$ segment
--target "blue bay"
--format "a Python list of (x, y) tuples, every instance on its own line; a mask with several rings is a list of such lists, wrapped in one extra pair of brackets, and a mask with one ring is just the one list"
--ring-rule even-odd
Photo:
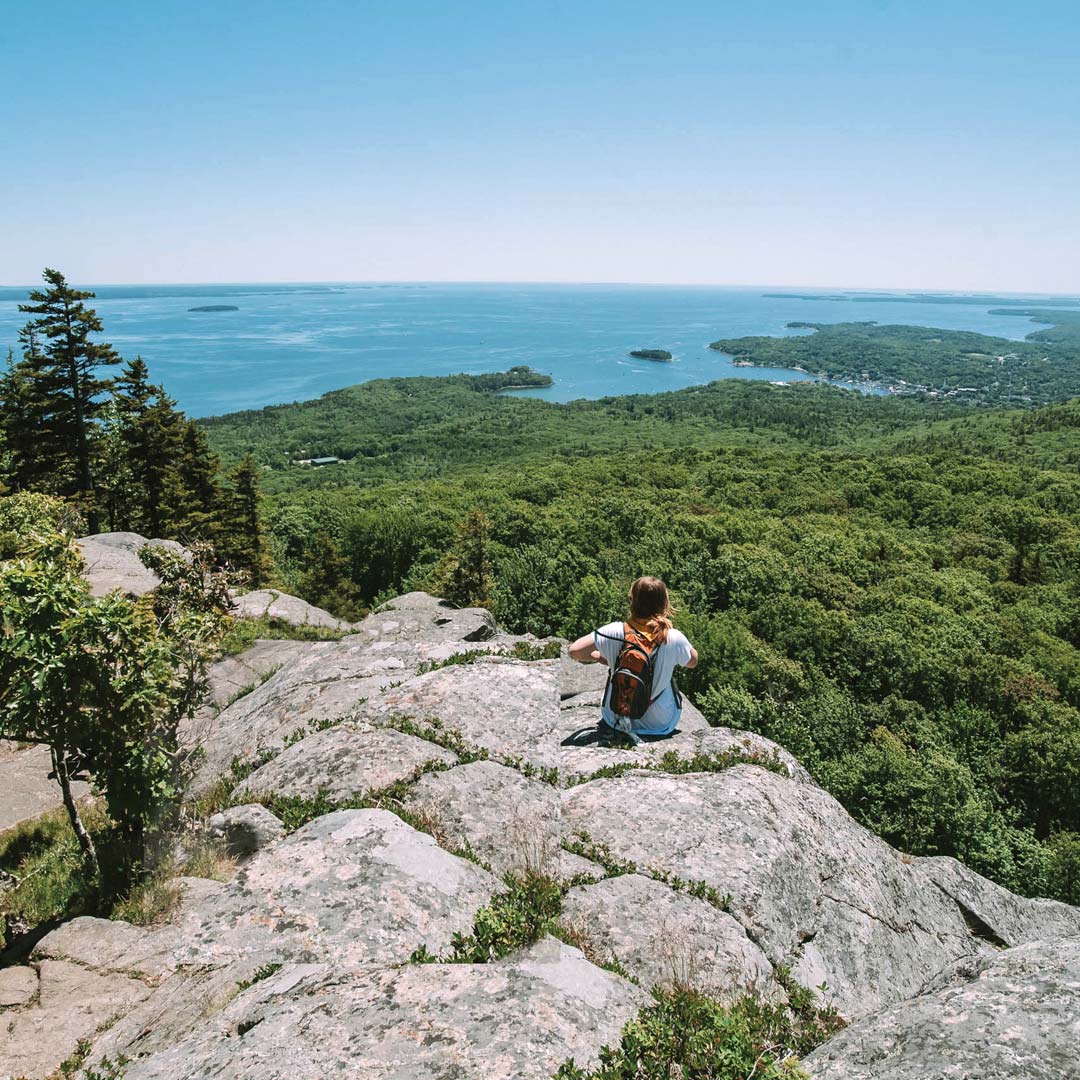
[[(443, 284), (297, 285), (99, 286), (94, 304), (105, 324), (106, 338), (127, 358), (142, 354), (152, 374), (190, 415), (201, 416), (310, 398), (346, 385), (382, 377), (491, 372), (524, 363), (554, 376), (554, 386), (527, 394), (555, 400), (669, 390), (729, 377), (790, 381), (810, 377), (791, 370), (735, 367), (729, 358), (707, 348), (711, 340), (755, 334), (789, 335), (788, 321), (832, 322), (870, 320), (972, 330), (1018, 340), (1037, 327), (1023, 317), (988, 314), (992, 304), (910, 303), (769, 297), (764, 289), (625, 285)], [(0, 290), (0, 348), (17, 347), (18, 329), (26, 319), (16, 308), (26, 289), (4, 288)], [(626, 353), (637, 348), (663, 348), (675, 354), (671, 364), (632, 360)], [(237, 311), (190, 311), (192, 307), (233, 304)]]

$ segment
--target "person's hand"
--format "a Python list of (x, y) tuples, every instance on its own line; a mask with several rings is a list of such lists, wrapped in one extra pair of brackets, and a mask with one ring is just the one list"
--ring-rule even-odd
[(597, 650), (594, 650), (591, 654), (592, 661), (603, 665), (607, 664), (606, 658)]

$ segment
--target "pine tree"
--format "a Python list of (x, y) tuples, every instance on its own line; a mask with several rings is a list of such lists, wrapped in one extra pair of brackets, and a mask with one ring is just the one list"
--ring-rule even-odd
[(477, 509), (470, 512), (458, 528), (455, 544), (440, 563), (435, 572), (436, 588), (451, 602), (460, 606), (489, 606), (494, 588), (494, 573), (491, 555), (491, 521), (483, 511)]
[(2, 450), (0, 465), (2, 480), (5, 487), (17, 492), (31, 488), (36, 467), (40, 468), (40, 460), (31, 453), (35, 437), (33, 418), (34, 404), (31, 382), (24, 367), (14, 361), (13, 351), (9, 349), (5, 371), (0, 376), (0, 443)]
[(307, 569), (297, 580), (297, 593), (309, 602), (327, 610), (342, 618), (351, 619), (359, 617), (362, 607), (362, 601), (358, 587), (352, 579), (350, 563), (333, 539), (325, 530), (319, 530), (312, 538), (306, 552)]
[(218, 544), (224, 517), (231, 503), (220, 482), (220, 461), (211, 453), (205, 433), (194, 422), (183, 419), (181, 414), (179, 445), (167, 472), (164, 503), (168, 510), (166, 532), (181, 539), (200, 539)]
[(115, 399), (110, 399), (100, 413), (100, 432), (95, 444), (94, 467), (97, 478), (97, 500), (109, 531), (126, 531), (137, 528), (138, 488), (126, 442), (126, 427)]
[(258, 467), (249, 455), (229, 473), (232, 487), (226, 503), (218, 551), (232, 569), (247, 573), (251, 586), (258, 587), (270, 578), (271, 564), (259, 513)]
[[(179, 531), (179, 517), (192, 513), (193, 495), (185, 487), (182, 467), (187, 422), (162, 387), (149, 385), (147, 368), (141, 357), (129, 362), (115, 383), (114, 392), (117, 410), (122, 422), (122, 432), (128, 467), (132, 480), (132, 518), (138, 529), (156, 537)], [(203, 529), (191, 533), (199, 538), (207, 538), (207, 530)], [(169, 495), (175, 496), (176, 506), (169, 507)]]
[(19, 332), (24, 358), (17, 362), (9, 349), (7, 368), (0, 380), (0, 424), (6, 449), (5, 472), (7, 483), (14, 491), (35, 491), (52, 494), (59, 494), (72, 490), (73, 460), (65, 450), (57, 419), (51, 415), (51, 398), (59, 392), (55, 382), (37, 369), (41, 359), (37, 346), (37, 336), (31, 325)]
[(91, 335), (100, 333), (103, 327), (95, 311), (83, 303), (95, 294), (70, 288), (62, 273), (48, 268), (42, 273), (48, 289), (31, 291), (28, 304), (19, 304), (19, 311), (33, 316), (24, 329), (24, 370), (33, 385), (33, 393), (44, 408), (38, 437), (42, 444), (52, 439), (54, 447), (72, 462), (73, 478), (70, 491), (64, 491), (86, 503), (90, 531), (98, 530), (98, 511), (95, 503), (91, 453), (96, 421), (101, 409), (101, 396), (111, 385), (99, 376), (98, 369), (120, 362), (110, 345), (91, 341)]

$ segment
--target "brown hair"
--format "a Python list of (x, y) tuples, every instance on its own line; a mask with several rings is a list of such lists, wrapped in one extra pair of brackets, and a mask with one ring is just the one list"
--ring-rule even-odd
[(644, 576), (637, 579), (631, 587), (629, 594), (631, 620), (647, 626), (651, 636), (662, 642), (666, 640), (667, 632), (671, 629), (673, 612), (667, 587), (664, 581), (656, 577)]

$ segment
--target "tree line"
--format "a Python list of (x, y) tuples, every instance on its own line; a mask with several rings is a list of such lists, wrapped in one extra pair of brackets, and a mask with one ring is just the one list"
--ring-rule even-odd
[(20, 310), (29, 317), (20, 334), (20, 358), (11, 349), (0, 382), (0, 492), (36, 492), (63, 498), (81, 512), (90, 531), (136, 531), (146, 536), (212, 543), (219, 561), (258, 585), (267, 578), (269, 567), (260, 529), (258, 468), (251, 459), (243, 459), (227, 471), (209, 448), (204, 431), (181, 411), (160, 385), (150, 384), (147, 365), (138, 357), (125, 363), (111, 345), (98, 339), (104, 328), (96, 312), (86, 304), (95, 294), (71, 287), (60, 271), (44, 270), (45, 288), (32, 290)]

